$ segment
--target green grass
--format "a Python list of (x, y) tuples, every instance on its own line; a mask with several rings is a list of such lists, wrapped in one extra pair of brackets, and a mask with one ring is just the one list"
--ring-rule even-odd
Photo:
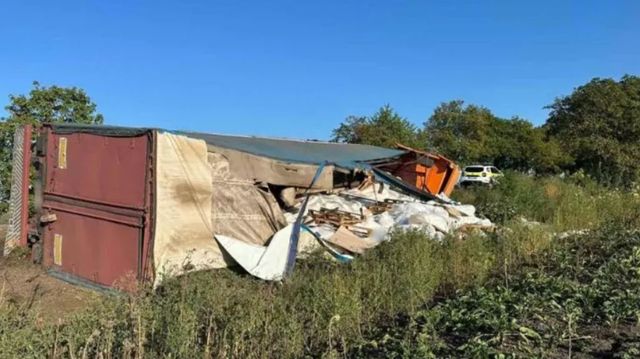
[(611, 219), (627, 215), (637, 205), (639, 200), (637, 194), (631, 192), (607, 189), (585, 178), (579, 178), (570, 177), (566, 179), (555, 177), (538, 178), (511, 172), (507, 172), (500, 184), (492, 189), (484, 187), (477, 187), (454, 192), (453, 198), (464, 203), (471, 203), (477, 206), (478, 211), (497, 223), (506, 224), (520, 218), (544, 223), (553, 227), (554, 231), (580, 230), (596, 228)]
[[(471, 235), (463, 239), (452, 236), (439, 243), (428, 239), (420, 232), (397, 232), (389, 243), (384, 243), (347, 266), (334, 263), (319, 255), (298, 263), (294, 277), (283, 283), (265, 283), (241, 273), (225, 270), (197, 273), (169, 281), (157, 291), (144, 290), (135, 296), (106, 297), (101, 303), (60, 323), (43, 323), (38, 316), (0, 298), (0, 357), (101, 357), (105, 358), (150, 357), (194, 358), (198, 357), (277, 358), (357, 356), (367, 354), (390, 355), (452, 353), (468, 355), (502, 349), (491, 342), (471, 345), (460, 351), (449, 348), (448, 334), (466, 315), (455, 316), (456, 304), (441, 304), (432, 312), (435, 303), (453, 303), (459, 295), (471, 297), (470, 309), (477, 297), (489, 303), (488, 314), (500, 309), (501, 297), (510, 295), (493, 288), (500, 282), (510, 291), (526, 282), (521, 281), (521, 268), (538, 265), (557, 244), (551, 233), (559, 231), (602, 228), (609, 219), (631, 223), (638, 215), (638, 199), (629, 193), (613, 192), (556, 178), (538, 179), (511, 174), (493, 191), (474, 189), (457, 192), (457, 198), (476, 205), (505, 225), (494, 233)], [(515, 314), (507, 310), (491, 323), (497, 326), (498, 333), (511, 333), (510, 320)], [(447, 320), (453, 323), (443, 332), (429, 331)], [(522, 222), (519, 217), (542, 222), (536, 226)], [(481, 292), (486, 283), (491, 284), (486, 295)], [(461, 343), (475, 343), (464, 336)], [(593, 238), (598, 244), (602, 237)]]
[(406, 325), (379, 331), (370, 337), (368, 343), (355, 349), (351, 356), (366, 357), (463, 357), (467, 358), (548, 357), (591, 357), (636, 358), (640, 355), (640, 233), (637, 222), (630, 226), (620, 223), (610, 224), (590, 233), (558, 239), (535, 261), (507, 275), (497, 275), (482, 286), (458, 292), (456, 296), (425, 309), (410, 317)]

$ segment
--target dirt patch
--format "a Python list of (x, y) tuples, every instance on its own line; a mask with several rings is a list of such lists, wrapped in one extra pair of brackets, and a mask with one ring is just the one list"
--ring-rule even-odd
[(8, 225), (4, 224), (0, 224), (0, 243), (4, 243), (4, 241), (6, 234)]
[(100, 295), (92, 291), (70, 284), (49, 276), (40, 266), (30, 263), (28, 258), (12, 254), (9, 258), (0, 258), (0, 301), (8, 301), (26, 310), (35, 311), (44, 321), (56, 321), (64, 318), (73, 313), (85, 308), (98, 299)]

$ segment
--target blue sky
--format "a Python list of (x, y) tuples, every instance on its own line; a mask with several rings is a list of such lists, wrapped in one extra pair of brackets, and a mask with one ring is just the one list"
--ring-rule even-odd
[(107, 1), (14, 1), (2, 4), (0, 67), (0, 103), (6, 105), (9, 94), (27, 93), (34, 79), (45, 85), (77, 86), (86, 89), (109, 124), (158, 127), (224, 133), (323, 139), (348, 115), (370, 114), (387, 102), (412, 122), (421, 125), (440, 102), (456, 99), (489, 107), (496, 115), (507, 117), (518, 115), (540, 125), (548, 113), (542, 107), (594, 77), (619, 77), (626, 73), (640, 75), (640, 1), (486, 1), (172, 1), (111, 0)]

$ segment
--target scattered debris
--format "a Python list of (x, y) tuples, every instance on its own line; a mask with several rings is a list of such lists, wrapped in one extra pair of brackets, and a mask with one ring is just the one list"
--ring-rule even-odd
[(361, 223), (363, 215), (344, 211), (337, 209), (329, 209), (324, 207), (319, 210), (310, 210), (309, 212), (314, 222), (318, 224), (322, 224), (324, 223), (338, 226)]
[[(474, 206), (458, 204), (445, 196), (426, 201), (403, 193), (381, 182), (375, 182), (372, 175), (367, 174), (361, 183), (353, 188), (338, 188), (310, 193), (288, 190), (285, 196), (279, 195), (283, 203), (283, 216), (289, 224), (282, 230), (278, 231), (265, 247), (227, 236), (216, 234), (215, 238), (237, 263), (254, 276), (267, 280), (279, 280), (284, 278), (288, 245), (294, 242), (288, 240), (296, 221), (301, 220), (303, 224), (298, 243), (298, 252), (304, 257), (307, 253), (323, 248), (336, 260), (346, 262), (389, 239), (393, 230), (416, 230), (423, 231), (427, 237), (441, 241), (446, 235), (456, 233), (458, 237), (494, 229), (493, 224), (487, 219), (476, 217)], [(292, 198), (293, 192), (298, 195)]]
[[(455, 203), (451, 201), (447, 203), (434, 201), (423, 202), (394, 190), (380, 183), (373, 183), (361, 189), (349, 189), (330, 194), (313, 194), (309, 200), (308, 211), (305, 216), (305, 223), (322, 240), (330, 243), (351, 254), (361, 254), (366, 250), (374, 247), (384, 240), (388, 240), (393, 229), (406, 230), (420, 230), (433, 239), (442, 240), (445, 235), (459, 230), (463, 232), (492, 229), (493, 225), (489, 220), (475, 217), (475, 207)], [(284, 215), (291, 224), (298, 215), (299, 207), (294, 207)]]
[(578, 237), (583, 236), (589, 233), (591, 231), (588, 229), (583, 229), (579, 230), (571, 230), (555, 234), (558, 239), (565, 239), (572, 236)]

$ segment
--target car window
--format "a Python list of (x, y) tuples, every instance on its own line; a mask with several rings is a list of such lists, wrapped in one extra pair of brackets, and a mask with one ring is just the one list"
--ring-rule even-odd
[(463, 170), (466, 172), (471, 173), (476, 173), (483, 172), (484, 168), (479, 166), (472, 166), (471, 167), (467, 167)]
[(496, 169), (498, 168), (492, 167), (490, 168), (491, 172), (492, 173), (497, 173), (495, 174), (501, 173), (500, 170)]

